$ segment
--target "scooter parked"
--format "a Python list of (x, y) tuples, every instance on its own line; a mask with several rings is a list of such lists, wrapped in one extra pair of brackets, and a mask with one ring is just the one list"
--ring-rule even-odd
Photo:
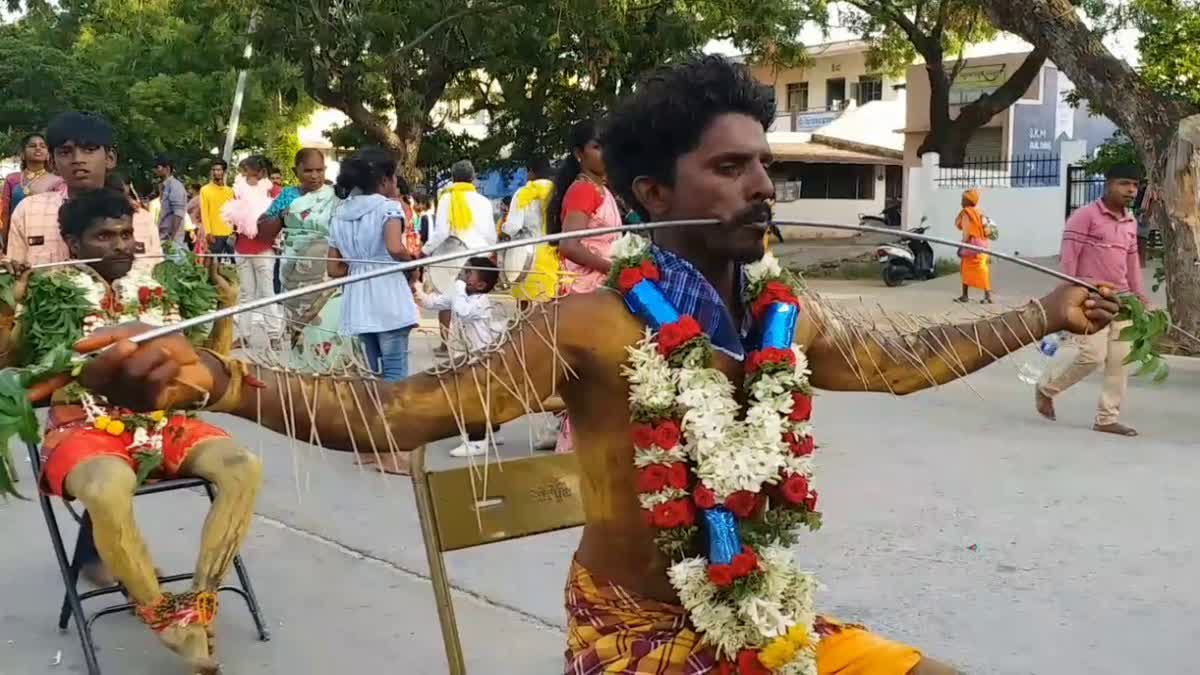
[[(881, 272), (884, 283), (889, 287), (898, 286), (908, 280), (925, 280), (934, 278), (936, 274), (933, 248), (927, 242), (902, 236), (898, 244), (884, 244), (877, 247), (876, 256), (881, 266)], [(910, 231), (915, 234), (924, 234), (929, 226), (921, 226)]]

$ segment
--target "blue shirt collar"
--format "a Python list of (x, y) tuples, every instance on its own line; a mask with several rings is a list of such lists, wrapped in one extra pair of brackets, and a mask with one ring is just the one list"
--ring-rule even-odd
[[(743, 360), (746, 352), (743, 340), (746, 332), (736, 326), (730, 311), (724, 304), (719, 294), (707, 279), (688, 261), (658, 246), (653, 246), (651, 250), (661, 278), (658, 284), (663, 293), (680, 314), (690, 315), (699, 323), (715, 349), (739, 361)], [(735, 292), (741, 295), (744, 281), (739, 265)], [(740, 324), (745, 328), (746, 322), (744, 317)]]

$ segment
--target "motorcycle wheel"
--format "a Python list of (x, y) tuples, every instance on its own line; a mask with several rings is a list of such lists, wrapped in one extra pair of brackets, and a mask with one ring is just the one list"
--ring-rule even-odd
[(882, 279), (887, 287), (895, 287), (901, 285), (907, 276), (907, 273), (902, 266), (895, 264), (888, 264), (882, 268)]

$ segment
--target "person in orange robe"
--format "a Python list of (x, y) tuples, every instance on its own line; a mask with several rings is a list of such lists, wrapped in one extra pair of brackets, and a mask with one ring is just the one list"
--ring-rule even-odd
[[(989, 304), (993, 302), (991, 292), (989, 256), (960, 248), (962, 287), (962, 294), (955, 302), (965, 303), (969, 301), (969, 288), (975, 288), (983, 291), (984, 295), (982, 303)], [(962, 242), (977, 246), (988, 247), (989, 241), (984, 226), (982, 214), (978, 208), (980, 197), (978, 190), (970, 189), (964, 192), (962, 198), (962, 208), (956, 220), (956, 226), (962, 233)]]

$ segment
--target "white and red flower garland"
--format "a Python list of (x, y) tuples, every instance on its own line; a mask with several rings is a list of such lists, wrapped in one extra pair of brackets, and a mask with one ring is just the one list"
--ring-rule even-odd
[[(793, 568), (788, 547), (798, 526), (819, 527), (812, 468), (811, 392), (805, 355), (799, 347), (758, 349), (747, 354), (744, 385), (748, 398), (744, 416), (729, 378), (713, 366), (712, 346), (697, 322), (685, 314), (629, 348), (629, 359), (623, 371), (629, 382), (638, 495), (649, 525), (660, 531), (656, 542), (672, 562), (668, 574), (695, 628), (717, 653), (720, 674), (816, 674), (812, 576)], [(798, 286), (770, 255), (746, 268), (746, 301), (757, 321), (776, 304), (799, 306)], [(658, 282), (659, 274), (646, 239), (628, 234), (614, 244), (611, 284), (627, 295), (644, 282)], [(736, 517), (743, 545), (726, 565), (708, 561), (699, 528), (705, 510), (723, 506)]]
[[(125, 276), (108, 285), (93, 274), (82, 270), (71, 270), (72, 280), (80, 289), (82, 297), (94, 310), (83, 320), (83, 336), (88, 337), (101, 328), (129, 321), (139, 321), (152, 325), (162, 325), (180, 319), (177, 308), (167, 299), (163, 287), (148, 271), (135, 267)], [(160, 465), (164, 431), (169, 421), (169, 415), (164, 411), (142, 414), (109, 408), (92, 393), (80, 390), (77, 395), (89, 422), (99, 430), (121, 438), (138, 461), (139, 469), (148, 462), (145, 473)]]

